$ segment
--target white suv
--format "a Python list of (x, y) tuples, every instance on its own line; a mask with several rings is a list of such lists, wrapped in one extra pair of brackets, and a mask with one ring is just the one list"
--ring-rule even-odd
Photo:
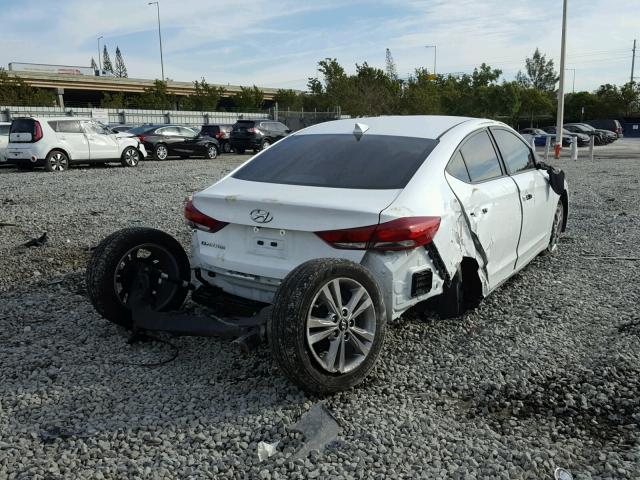
[(11, 125), (8, 148), (6, 154), (6, 161), (15, 164), (19, 167), (30, 168), (43, 165), (47, 171), (65, 171), (72, 163), (121, 162), (123, 166), (134, 167), (147, 155), (143, 145), (134, 137), (114, 133), (105, 126), (91, 119), (63, 117), (30, 117), (14, 119)]

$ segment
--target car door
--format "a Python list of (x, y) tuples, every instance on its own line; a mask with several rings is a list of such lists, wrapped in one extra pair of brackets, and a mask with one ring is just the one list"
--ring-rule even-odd
[(0, 162), (7, 162), (6, 150), (8, 145), (9, 139), (9, 135), (10, 125), (0, 125)]
[(522, 208), (522, 229), (518, 246), (518, 257), (517, 268), (522, 267), (548, 245), (553, 217), (559, 197), (554, 193), (549, 184), (547, 173), (536, 168), (535, 156), (530, 147), (515, 134), (506, 129), (498, 127), (491, 127), (490, 130), (496, 142), (499, 151), (509, 174), (518, 187)]
[(81, 124), (88, 141), (90, 150), (90, 161), (112, 160), (118, 159), (120, 155), (119, 146), (115, 135), (111, 131), (94, 121), (82, 121)]
[(175, 144), (176, 153), (187, 155), (202, 153), (205, 149), (200, 145), (199, 138), (200, 138), (196, 132), (188, 128), (184, 127), (176, 127), (178, 134), (181, 138), (183, 142)]
[(483, 129), (473, 134), (463, 142), (447, 166), (445, 176), (452, 190), (463, 208), (463, 213), (470, 229), (479, 255), (484, 259), (490, 289), (494, 288), (509, 277), (514, 272), (517, 256), (517, 250), (522, 218), (519, 196), (517, 186), (504, 170), (487, 130)]
[(158, 130), (157, 134), (161, 135), (161, 140), (159, 141), (167, 146), (168, 152), (171, 155), (178, 155), (183, 154), (181, 147), (181, 145), (184, 141), (184, 138), (180, 135), (177, 127), (174, 126), (164, 127)]
[(60, 120), (55, 122), (49, 122), (52, 127), (56, 132), (56, 136), (61, 146), (68, 154), (71, 161), (87, 161), (91, 160), (90, 146), (87, 138), (79, 120)]

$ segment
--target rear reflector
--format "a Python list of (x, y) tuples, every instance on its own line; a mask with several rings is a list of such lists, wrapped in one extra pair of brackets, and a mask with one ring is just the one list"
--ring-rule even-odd
[(339, 230), (314, 232), (321, 238), (335, 248), (341, 249), (395, 251), (413, 249), (430, 243), (437, 232), (440, 224), (440, 217), (407, 217), (376, 225)]
[(228, 223), (219, 221), (204, 214), (195, 208), (191, 199), (189, 198), (185, 204), (184, 215), (187, 223), (190, 227), (210, 233), (214, 233), (225, 227)]

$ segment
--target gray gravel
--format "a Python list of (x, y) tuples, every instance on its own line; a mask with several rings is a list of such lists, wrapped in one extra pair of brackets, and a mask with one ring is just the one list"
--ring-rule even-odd
[[(181, 221), (182, 199), (232, 169), (243, 157), (228, 155), (212, 163), (204, 160), (149, 162), (137, 169), (111, 168), (76, 169), (60, 175), (0, 169), (0, 222), (18, 225), (0, 227), (0, 478), (454, 478), (551, 478), (556, 465), (570, 470), (576, 478), (640, 478), (640, 293), (637, 261), (586, 259), (590, 256), (637, 257), (640, 240), (640, 141), (623, 140), (599, 150), (595, 163), (560, 161), (569, 178), (572, 209), (569, 226), (556, 257), (541, 257), (460, 320), (445, 321), (413, 314), (391, 324), (385, 349), (375, 373), (358, 389), (323, 399), (306, 396), (280, 376), (265, 346), (245, 359), (225, 340), (189, 338), (170, 339), (180, 349), (178, 359), (159, 367), (138, 366), (171, 357), (171, 348), (161, 343), (126, 345), (127, 333), (97, 317), (85, 296), (82, 274), (88, 248), (115, 229), (130, 225), (152, 225), (188, 241), (188, 233)], [(313, 450), (307, 459), (290, 460), (305, 439), (287, 428), (322, 399), (341, 425), (340, 436), (321, 453)], [(258, 463), (258, 442), (279, 442), (276, 455)], [(28, 249), (15, 247), (47, 231), (48, 243)]]

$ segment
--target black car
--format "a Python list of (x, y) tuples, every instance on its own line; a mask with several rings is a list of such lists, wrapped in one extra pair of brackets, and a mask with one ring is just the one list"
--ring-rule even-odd
[(220, 144), (221, 151), (225, 153), (229, 153), (233, 150), (229, 141), (230, 135), (232, 129), (232, 125), (202, 125), (200, 129), (200, 134), (206, 136), (211, 137), (217, 139)]
[[(571, 146), (570, 145), (565, 145), (565, 137), (577, 137), (577, 146), (581, 147), (589, 145), (590, 140), (590, 136), (583, 133), (573, 132), (563, 127), (563, 146)], [(543, 129), (548, 133), (555, 134), (556, 132), (556, 126), (548, 126)]]
[(612, 132), (616, 134), (617, 138), (623, 138), (623, 130), (620, 121), (613, 119), (596, 119), (583, 122), (597, 129), (603, 129)]
[(138, 137), (141, 143), (143, 143), (149, 154), (158, 160), (164, 160), (171, 156), (178, 156), (184, 159), (194, 156), (203, 156), (210, 159), (214, 159), (218, 156), (220, 149), (220, 145), (217, 139), (199, 133), (192, 129), (184, 126), (176, 125), (147, 125), (135, 128), (126, 132)]
[(572, 123), (570, 124), (565, 124), (563, 127), (571, 132), (586, 134), (586, 135), (593, 136), (595, 145), (604, 145), (610, 142), (605, 135), (601, 133), (596, 131), (593, 127), (578, 123)]
[(279, 122), (271, 120), (238, 120), (233, 126), (230, 136), (230, 144), (237, 153), (242, 154), (247, 150), (252, 150), (255, 152), (267, 148), (277, 141), (287, 136), (291, 131), (287, 126)]
[(593, 126), (587, 123), (576, 123), (576, 125), (580, 125), (590, 129), (594, 129), (596, 133), (601, 135), (605, 141), (605, 143), (611, 143), (618, 139), (617, 134), (613, 131), (608, 130), (596, 127)]
[[(546, 146), (546, 137), (551, 134), (539, 128), (523, 128), (518, 132), (524, 135), (531, 135), (535, 136), (535, 142), (536, 146)], [(572, 137), (568, 135), (562, 135), (562, 141), (563, 147), (568, 147), (571, 145)], [(555, 137), (551, 137), (551, 145), (555, 145)]]

